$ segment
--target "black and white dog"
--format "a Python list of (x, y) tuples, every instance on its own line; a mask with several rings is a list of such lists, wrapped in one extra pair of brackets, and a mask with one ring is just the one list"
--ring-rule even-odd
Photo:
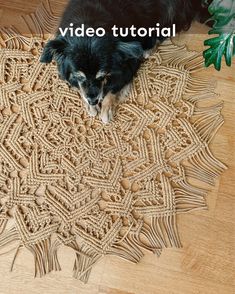
[[(155, 35), (144, 37), (134, 36), (130, 34), (124, 37), (115, 37), (110, 29), (115, 25), (120, 28), (130, 28), (134, 25), (137, 28), (146, 28), (155, 27), (157, 22), (163, 27), (170, 27), (175, 23), (176, 31), (187, 30), (190, 26), (192, 21), (196, 19), (202, 22), (209, 18), (207, 7), (209, 1), (197, 0), (80, 0), (70, 0), (70, 1), (62, 17), (55, 39), (48, 42), (45, 47), (40, 61), (44, 63), (49, 63), (54, 59), (57, 63), (60, 77), (79, 89), (82, 96), (86, 103), (87, 108), (90, 115), (96, 115), (99, 111), (101, 119), (104, 123), (108, 123), (112, 118), (114, 113), (115, 107), (120, 100), (122, 90), (130, 83), (137, 72), (144, 57), (146, 52), (153, 48), (164, 40), (164, 37)], [(72, 23), (74, 28), (84, 26), (87, 28), (104, 28), (106, 32), (105, 36), (101, 37), (96, 35), (92, 37), (88, 36), (80, 37), (72, 36), (69, 34), (62, 36), (61, 32), (70, 27)]]

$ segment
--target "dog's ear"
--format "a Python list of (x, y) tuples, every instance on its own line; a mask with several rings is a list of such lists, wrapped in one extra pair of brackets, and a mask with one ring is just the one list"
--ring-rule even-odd
[(66, 40), (61, 38), (62, 39), (57, 39), (51, 40), (48, 42), (44, 48), (43, 52), (40, 59), (40, 62), (45, 63), (50, 63), (54, 57), (55, 59), (63, 55), (68, 44)]
[(132, 42), (125, 42), (119, 41), (117, 47), (118, 51), (124, 54), (125, 58), (128, 59), (133, 58), (137, 59), (141, 59), (143, 55), (143, 49), (140, 43), (136, 41)]

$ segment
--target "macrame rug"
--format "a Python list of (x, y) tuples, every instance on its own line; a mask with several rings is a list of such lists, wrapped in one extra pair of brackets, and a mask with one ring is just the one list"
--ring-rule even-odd
[[(56, 251), (66, 245), (74, 250), (74, 276), (87, 283), (92, 266), (105, 255), (116, 255), (135, 263), (139, 262), (146, 248), (159, 256), (163, 248), (181, 246), (177, 228), (177, 214), (206, 208), (205, 197), (207, 192), (202, 186), (201, 182), (212, 185), (225, 166), (212, 155), (208, 145), (223, 121), (220, 112), (222, 108), (221, 103), (211, 106), (198, 106), (205, 102), (207, 98), (215, 97), (214, 84), (197, 76), (196, 72), (204, 67), (201, 53), (190, 52), (183, 46), (175, 46), (169, 40), (160, 46), (156, 53), (144, 62), (134, 82), (126, 101), (119, 106), (114, 121), (107, 125), (102, 124), (98, 117), (92, 118), (88, 116), (82, 101), (77, 91), (59, 79), (55, 64), (40, 64), (39, 59), (45, 40), (45, 34), (55, 28), (58, 21), (52, 14), (47, 4), (43, 4), (34, 14), (25, 17), (25, 21), (32, 32), (32, 36), (24, 36), (18, 33), (15, 28), (0, 29), (0, 48), (0, 254), (16, 243), (14, 260), (22, 248), (30, 249), (34, 257), (36, 276), (41, 276), (53, 270), (61, 270)], [(192, 185), (191, 179), (195, 179), (198, 184)]]

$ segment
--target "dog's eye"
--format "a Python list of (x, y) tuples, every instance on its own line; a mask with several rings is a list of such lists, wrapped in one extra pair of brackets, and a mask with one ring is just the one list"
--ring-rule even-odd
[(104, 81), (106, 77), (107, 76), (101, 76), (95, 79), (98, 81)]
[(78, 76), (78, 78), (77, 76), (78, 82), (82, 83), (87, 80), (86, 79), (86, 78), (82, 76)]
[(105, 81), (112, 75), (110, 74), (105, 74), (107, 75), (100, 76), (97, 78), (95, 79), (98, 81)]
[(81, 83), (85, 81), (86, 79), (86, 78), (85, 74), (81, 71), (78, 71), (71, 74), (74, 78), (76, 78), (79, 83)]
[(87, 82), (88, 81), (84, 80), (80, 82), (79, 82), (83, 87), (87, 87)]
[(78, 83), (83, 83), (86, 79), (87, 78), (83, 75), (76, 73), (71, 73), (70, 76), (70, 80), (71, 80)]

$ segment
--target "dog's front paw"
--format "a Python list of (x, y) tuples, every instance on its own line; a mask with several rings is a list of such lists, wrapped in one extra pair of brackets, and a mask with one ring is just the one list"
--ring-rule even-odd
[(102, 103), (101, 112), (100, 117), (103, 123), (106, 124), (110, 122), (113, 118), (115, 113), (116, 105), (116, 96), (112, 94), (108, 94), (104, 99)]
[(148, 59), (156, 50), (159, 43), (160, 44), (159, 40), (158, 42), (157, 40), (156, 43), (153, 48), (149, 49), (144, 51), (143, 56), (144, 59)]
[(113, 118), (114, 114), (114, 110), (112, 106), (106, 106), (102, 107), (102, 108), (100, 117), (103, 123), (106, 124), (110, 122)]
[(144, 59), (148, 59), (150, 57), (152, 53), (152, 49), (144, 51), (143, 56)]
[(86, 104), (86, 108), (89, 115), (89, 116), (94, 117), (100, 112), (100, 107), (97, 105), (93, 106), (88, 104)]

